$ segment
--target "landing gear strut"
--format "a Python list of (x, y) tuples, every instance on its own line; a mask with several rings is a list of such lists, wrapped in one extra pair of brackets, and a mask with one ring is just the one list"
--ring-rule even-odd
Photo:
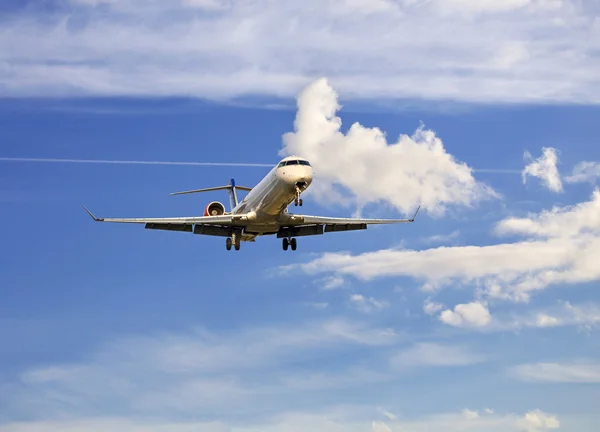
[(232, 237), (228, 237), (226, 240), (226, 248), (227, 250), (231, 250), (232, 244), (235, 248), (235, 250), (240, 250), (241, 244), (241, 240), (239, 236), (235, 233), (234, 234), (233, 232)]
[(296, 187), (296, 196), (294, 201), (294, 205), (297, 206), (302, 206), (303, 204), (303, 202), (301, 198), (300, 197), (301, 192), (300, 188)]
[(296, 238), (290, 238), (292, 239), (284, 238), (283, 237), (282, 244), (283, 250), (288, 250), (288, 246), (291, 246), (291, 248), (294, 252), (295, 251), (297, 247), (297, 243)]

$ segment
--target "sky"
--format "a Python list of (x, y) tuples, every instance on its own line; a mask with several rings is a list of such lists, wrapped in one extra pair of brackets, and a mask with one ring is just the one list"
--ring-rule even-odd
[[(597, 294), (600, 277), (600, 171), (599, 0), (306, 0), (302, 2), (222, 0), (9, 0), (0, 7), (0, 432), (130, 431), (169, 432), (385, 432), (462, 431), (493, 432), (596, 431), (600, 425), (600, 305)], [(421, 206), (416, 222), (298, 239), (298, 250), (283, 252), (280, 240), (265, 236), (227, 252), (223, 238), (146, 230), (141, 225), (93, 223), (81, 205), (102, 217), (163, 217), (200, 215), (211, 200), (229, 203), (224, 191), (169, 197), (171, 192), (236, 183), (252, 187), (283, 157), (293, 154), (310, 159), (316, 178), (303, 197), (302, 213), (322, 216), (409, 217)]]

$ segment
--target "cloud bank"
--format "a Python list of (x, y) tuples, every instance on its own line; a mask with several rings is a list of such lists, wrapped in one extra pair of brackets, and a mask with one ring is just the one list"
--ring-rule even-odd
[[(414, 250), (402, 248), (382, 250), (353, 255), (349, 253), (327, 253), (306, 263), (283, 267), (287, 269), (296, 268), (309, 274), (330, 273), (342, 277), (350, 275), (365, 281), (387, 277), (411, 277), (421, 282), (423, 291), (434, 291), (455, 284), (459, 286), (472, 286), (479, 297), (523, 302), (527, 302), (535, 291), (542, 290), (557, 284), (573, 284), (600, 280), (600, 219), (600, 190), (595, 190), (589, 201), (574, 206), (558, 207), (522, 218), (507, 218), (500, 221), (493, 230), (497, 235), (526, 237), (513, 243), (502, 243), (485, 246), (466, 246), (440, 247), (422, 250)], [(451, 311), (446, 314), (447, 322), (464, 322), (464, 316)]]
[(595, 79), (599, 68), (597, 9), (577, 0), (432, 0), (361, 0), (284, 2), (228, 0), (151, 0), (55, 0), (53, 9), (31, 4), (26, 8), (8, 10), (0, 25), (0, 96), (116, 95), (121, 96), (193, 96), (220, 100), (255, 95), (292, 98), (301, 88), (320, 76), (329, 76), (333, 84), (349, 98), (449, 100), (471, 102), (514, 103), (599, 103), (600, 95)]

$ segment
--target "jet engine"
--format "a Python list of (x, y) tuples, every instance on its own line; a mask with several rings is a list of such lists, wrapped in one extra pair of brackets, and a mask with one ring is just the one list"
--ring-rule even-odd
[(226, 210), (223, 204), (217, 201), (213, 201), (207, 205), (204, 211), (204, 216), (216, 216), (225, 214)]

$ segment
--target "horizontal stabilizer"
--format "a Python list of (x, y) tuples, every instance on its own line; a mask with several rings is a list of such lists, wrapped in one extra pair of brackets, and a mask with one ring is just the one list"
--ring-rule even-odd
[[(172, 193), (170, 194), (171, 196), (176, 195), (178, 195), (196, 193), (214, 191), (231, 189), (231, 185), (226, 185), (226, 186), (198, 189), (194, 190), (184, 191)], [(241, 186), (235, 186), (236, 189), (247, 191), (251, 191), (252, 189), (253, 188)]]

